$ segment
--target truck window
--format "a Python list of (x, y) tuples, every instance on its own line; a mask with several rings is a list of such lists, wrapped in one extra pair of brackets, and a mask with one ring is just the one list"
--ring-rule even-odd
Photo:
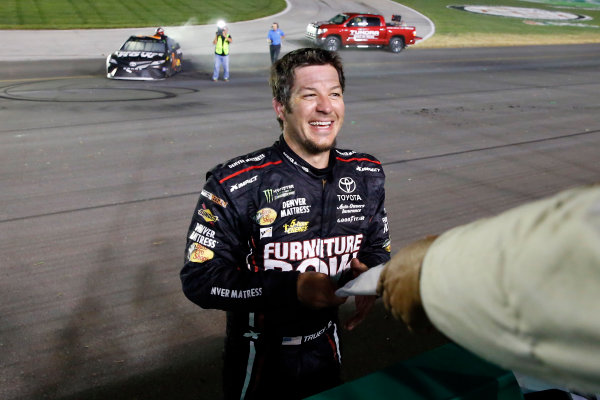
[(377, 27), (381, 25), (380, 19), (375, 17), (366, 17), (368, 26), (373, 27)]
[(368, 22), (366, 17), (355, 17), (349, 22), (347, 26), (356, 27), (364, 27), (368, 25)]
[(348, 17), (347, 15), (343, 14), (338, 14), (329, 20), (328, 22), (334, 24), (340, 24), (344, 22)]

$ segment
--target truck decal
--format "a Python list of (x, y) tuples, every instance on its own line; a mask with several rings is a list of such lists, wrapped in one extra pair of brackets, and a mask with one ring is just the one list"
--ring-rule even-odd
[(361, 30), (350, 30), (350, 38), (348, 39), (352, 39), (356, 41), (366, 41), (371, 40), (378, 39), (380, 34), (379, 30), (376, 30), (376, 31), (360, 29)]

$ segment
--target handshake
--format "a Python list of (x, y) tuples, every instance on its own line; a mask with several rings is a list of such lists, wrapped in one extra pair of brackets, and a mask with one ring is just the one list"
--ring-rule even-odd
[(385, 306), (395, 318), (403, 320), (411, 331), (422, 331), (432, 327), (425, 313), (420, 293), (420, 273), (423, 259), (429, 247), (437, 237), (431, 236), (413, 243), (403, 248), (388, 262), (363, 271), (359, 275), (355, 274), (354, 279), (335, 291), (335, 295), (341, 298), (352, 296), (382, 296)]

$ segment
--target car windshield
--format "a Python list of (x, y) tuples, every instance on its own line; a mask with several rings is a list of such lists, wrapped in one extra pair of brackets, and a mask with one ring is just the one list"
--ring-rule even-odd
[(340, 24), (344, 22), (348, 17), (347, 15), (343, 14), (339, 14), (329, 20), (328, 22), (329, 22), (333, 24)]
[(165, 44), (163, 41), (150, 39), (136, 39), (129, 39), (121, 48), (122, 51), (134, 51), (157, 52), (165, 52)]

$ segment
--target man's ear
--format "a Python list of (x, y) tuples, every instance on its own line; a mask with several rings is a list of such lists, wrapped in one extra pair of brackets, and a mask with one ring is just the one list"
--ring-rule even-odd
[(283, 122), (284, 118), (285, 110), (285, 106), (279, 102), (276, 98), (272, 98), (272, 105), (278, 119), (282, 120)]

